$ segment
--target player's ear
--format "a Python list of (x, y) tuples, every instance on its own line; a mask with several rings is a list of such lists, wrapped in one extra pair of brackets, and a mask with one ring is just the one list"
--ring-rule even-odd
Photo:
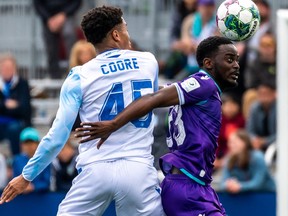
[(213, 60), (212, 62), (211, 58), (204, 58), (203, 63), (204, 68), (211, 69), (213, 68)]
[(114, 41), (119, 42), (120, 40), (120, 35), (118, 30), (116, 29), (114, 29), (111, 33), (113, 40), (116, 40)]

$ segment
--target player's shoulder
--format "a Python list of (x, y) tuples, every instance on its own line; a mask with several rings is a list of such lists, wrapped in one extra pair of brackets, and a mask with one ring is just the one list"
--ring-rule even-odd
[(82, 69), (83, 66), (76, 66), (72, 68), (71, 69), (68, 74), (66, 78), (64, 83), (79, 82), (80, 80), (80, 76)]
[(200, 70), (200, 71), (190, 76), (191, 77), (192, 77), (198, 80), (203, 80), (205, 82), (209, 82), (213, 81), (213, 80), (209, 74), (203, 70)]
[(70, 72), (69, 70), (68, 76), (75, 75), (75, 74), (79, 74), (81, 70), (82, 66), (76, 66), (72, 68), (71, 68)]
[(201, 69), (199, 72), (194, 75), (194, 76), (199, 82), (208, 87), (212, 89), (217, 89), (221, 92), (220, 88), (216, 82), (211, 75), (207, 72)]
[(179, 83), (177, 84), (180, 85), (186, 92), (190, 92), (193, 91), (197, 89), (202, 89), (199, 91), (204, 92), (212, 92), (210, 93), (217, 91), (218, 88), (217, 85), (213, 79), (214, 78), (211, 78), (209, 74), (204, 71), (201, 71), (200, 69), (200, 71), (188, 77)]
[(128, 56), (132, 56), (141, 58), (146, 59), (156, 59), (154, 55), (150, 52), (144, 51), (126, 50), (121, 51), (126, 55)]

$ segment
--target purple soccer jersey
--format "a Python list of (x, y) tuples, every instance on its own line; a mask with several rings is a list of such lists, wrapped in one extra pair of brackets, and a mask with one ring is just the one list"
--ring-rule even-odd
[(167, 143), (171, 152), (163, 156), (160, 160), (160, 165), (164, 174), (168, 174), (172, 166), (176, 167), (189, 177), (198, 183), (204, 185), (210, 184), (212, 180), (213, 163), (215, 159), (215, 153), (217, 146), (217, 141), (221, 125), (221, 102), (220, 95), (221, 91), (216, 82), (204, 71), (202, 70), (181, 82), (173, 84), (177, 87), (180, 104), (171, 108), (169, 114), (169, 132), (167, 138)]

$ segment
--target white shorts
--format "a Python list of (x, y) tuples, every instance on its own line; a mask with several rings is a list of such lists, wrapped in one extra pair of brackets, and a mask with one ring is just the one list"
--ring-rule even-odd
[(84, 167), (79, 175), (73, 180), (73, 184), (66, 196), (59, 206), (58, 212), (57, 216), (93, 216), (101, 216), (109, 205), (113, 199), (115, 202), (117, 216), (162, 216), (164, 214), (161, 202), (159, 182), (156, 169), (153, 166), (143, 163), (122, 159), (113, 161), (96, 163), (90, 164)]

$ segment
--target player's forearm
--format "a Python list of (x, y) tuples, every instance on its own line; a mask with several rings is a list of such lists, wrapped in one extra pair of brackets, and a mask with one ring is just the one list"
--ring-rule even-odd
[(115, 131), (131, 121), (139, 118), (146, 115), (159, 105), (155, 99), (154, 98), (154, 94), (149, 94), (140, 98), (133, 102), (129, 105), (117, 116), (115, 118), (113, 121), (114, 132)]
[(126, 124), (130, 121), (137, 119), (143, 116), (144, 116), (150, 112), (155, 108), (160, 107), (165, 107), (179, 104), (178, 94), (175, 86), (170, 86), (162, 89), (155, 93), (143, 96), (130, 104), (113, 120), (114, 130), (114, 131), (118, 129)]
[(68, 139), (69, 134), (68, 132), (65, 136), (65, 138), (62, 134), (63, 139), (61, 138), (53, 139), (51, 136), (56, 137), (58, 136), (56, 135), (49, 134), (45, 136), (39, 145), (33, 157), (32, 157), (24, 168), (22, 172), (23, 177), (27, 180), (30, 181), (34, 180), (52, 161), (57, 155), (61, 150), (65, 143)]

